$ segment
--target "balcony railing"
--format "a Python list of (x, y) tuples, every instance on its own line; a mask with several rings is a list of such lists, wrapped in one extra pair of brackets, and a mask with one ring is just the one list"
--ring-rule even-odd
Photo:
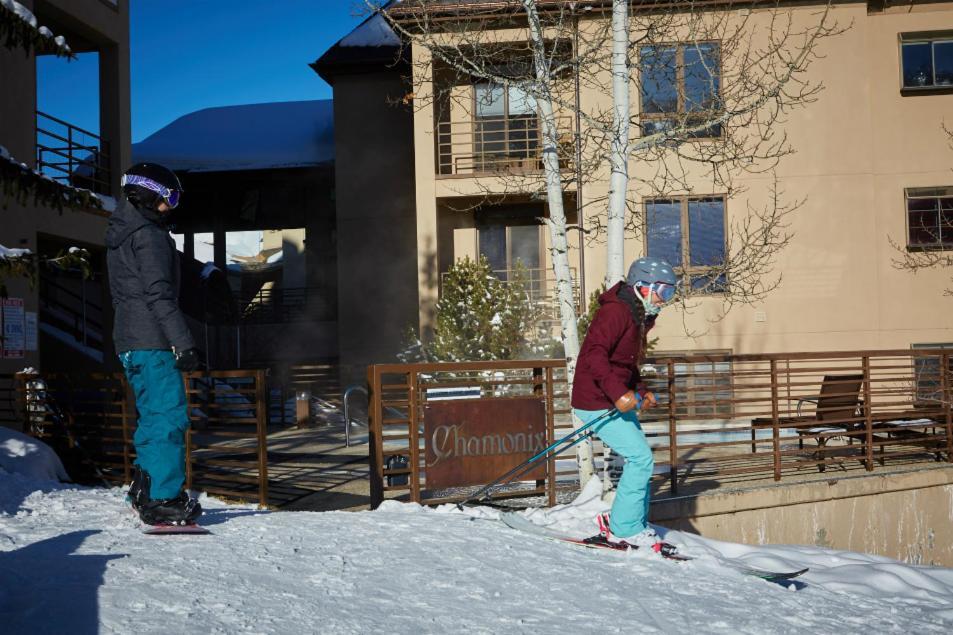
[(52, 116), (36, 111), (36, 170), (65, 185), (87, 189), (97, 193), (112, 195), (109, 148), (108, 143), (95, 134)]
[[(659, 356), (641, 375), (658, 399), (658, 406), (640, 414), (641, 426), (654, 455), (653, 498), (700, 494), (715, 489), (764, 487), (774, 482), (819, 482), (818, 487), (827, 490), (828, 470), (836, 470), (837, 478), (859, 476), (879, 470), (882, 475), (901, 470), (923, 470), (938, 461), (953, 462), (953, 354), (947, 349), (809, 352), (761, 355), (713, 355)], [(382, 502), (385, 494), (408, 495), (409, 500), (432, 504), (462, 500), (482, 483), (461, 481), (461, 486), (432, 487), (424, 454), (430, 450), (431, 439), (418, 433), (430, 415), (435, 387), (468, 387), (474, 400), (517, 402), (511, 398), (528, 397), (546, 400), (544, 424), (548, 443), (569, 434), (572, 426), (565, 360), (499, 360), (482, 362), (371, 365), (368, 369), (372, 507)], [(575, 449), (563, 443), (549, 459), (545, 477), (525, 476), (495, 493), (501, 497), (548, 495), (548, 504), (555, 505), (557, 487), (577, 493)], [(606, 478), (616, 480), (623, 461), (610, 455), (601, 465)], [(389, 456), (404, 456), (406, 468), (388, 461)], [(387, 480), (387, 476), (405, 476), (401, 481)]]
[[(437, 174), (446, 176), (508, 174), (522, 174), (542, 171), (542, 160), (541, 128), (539, 119), (534, 116), (511, 116), (462, 121), (440, 122), (437, 127)], [(561, 170), (571, 167), (574, 154), (574, 138), (572, 133), (571, 118), (557, 118), (557, 127), (560, 132), (558, 144), (558, 153)]]
[(241, 303), (241, 319), (242, 323), (275, 324), (314, 320), (333, 320), (336, 316), (335, 308), (332, 303), (324, 301), (328, 294), (326, 289), (302, 287), (300, 288), (263, 288), (250, 295), (243, 297)]

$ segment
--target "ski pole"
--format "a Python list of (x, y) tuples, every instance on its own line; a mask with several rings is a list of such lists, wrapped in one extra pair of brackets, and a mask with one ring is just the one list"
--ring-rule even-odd
[[(553, 455), (555, 455), (568, 450), (589, 438), (595, 433), (595, 429), (589, 429), (582, 435), (574, 440), (566, 446), (557, 448), (552, 451)], [(534, 464), (526, 464), (524, 463), (522, 468), (518, 473), (511, 476), (507, 481), (511, 481), (521, 476), (534, 467)], [(480, 501), (487, 500), (489, 493), (489, 491), (477, 500)]]
[[(458, 509), (462, 510), (464, 505), (481, 498), (487, 492), (498, 485), (506, 482), (517, 475), (525, 472), (527, 468), (546, 456), (553, 450), (576, 435), (594, 426), (618, 411), (615, 407), (607, 412), (556, 441), (536, 454), (485, 486), (469, 497), (457, 504)], [(575, 446), (590, 435), (585, 435), (576, 440), (566, 448)]]

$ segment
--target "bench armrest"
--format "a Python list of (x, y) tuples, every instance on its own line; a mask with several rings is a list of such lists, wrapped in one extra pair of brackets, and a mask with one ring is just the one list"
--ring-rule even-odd
[(801, 411), (801, 407), (803, 403), (807, 402), (815, 404), (815, 406), (818, 404), (819, 398), (800, 398), (797, 403), (796, 410), (798, 417), (802, 416)]

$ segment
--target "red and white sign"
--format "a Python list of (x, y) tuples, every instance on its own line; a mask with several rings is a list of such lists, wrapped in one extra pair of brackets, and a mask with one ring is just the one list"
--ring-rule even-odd
[(0, 311), (0, 323), (2, 323), (2, 340), (0, 340), (0, 350), (2, 358), (23, 358), (25, 346), (25, 330), (26, 332), (24, 302), (22, 298), (7, 298), (2, 300), (2, 311)]

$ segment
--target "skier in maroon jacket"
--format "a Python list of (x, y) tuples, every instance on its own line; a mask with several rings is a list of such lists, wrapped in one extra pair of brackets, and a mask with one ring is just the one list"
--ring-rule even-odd
[(595, 433), (626, 461), (610, 514), (600, 515), (599, 524), (606, 538), (612, 541), (622, 541), (637, 547), (654, 547), (659, 541), (653, 529), (648, 525), (649, 483), (654, 465), (652, 453), (638, 419), (637, 410), (650, 408), (657, 403), (655, 396), (640, 382), (639, 367), (645, 352), (648, 332), (653, 326), (660, 309), (675, 297), (677, 279), (672, 267), (663, 260), (642, 257), (631, 264), (625, 281), (617, 283), (599, 298), (600, 306), (590, 326), (580, 351), (574, 378), (571, 403), (575, 414), (586, 424), (604, 415), (614, 408), (618, 410), (595, 428)]

